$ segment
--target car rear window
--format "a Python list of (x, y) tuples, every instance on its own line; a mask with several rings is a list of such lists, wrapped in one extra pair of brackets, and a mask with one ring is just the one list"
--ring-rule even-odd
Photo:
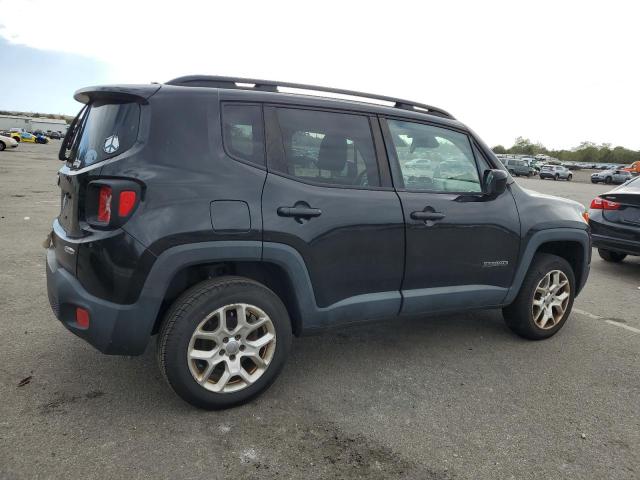
[(73, 131), (70, 131), (63, 147), (70, 151), (66, 159), (73, 163), (73, 167), (85, 167), (118, 155), (131, 148), (137, 139), (140, 117), (140, 105), (134, 102), (122, 103), (114, 103), (94, 102), (81, 111), (73, 126)]

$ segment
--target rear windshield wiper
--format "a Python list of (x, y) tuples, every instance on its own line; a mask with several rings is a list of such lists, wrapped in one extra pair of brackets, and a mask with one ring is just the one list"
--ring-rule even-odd
[[(74, 119), (69, 127), (61, 145), (58, 157), (60, 161), (71, 161), (74, 154), (74, 150), (77, 146), (77, 143), (79, 139), (87, 117), (87, 111), (90, 105), (85, 105)], [(67, 155), (67, 151), (71, 151), (71, 155)]]

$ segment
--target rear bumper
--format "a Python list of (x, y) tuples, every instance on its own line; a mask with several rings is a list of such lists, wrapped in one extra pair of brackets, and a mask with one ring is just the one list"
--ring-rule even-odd
[[(46, 266), (47, 288), (50, 305), (55, 315), (68, 330), (89, 343), (103, 353), (122, 355), (138, 355), (143, 353), (148, 342), (158, 309), (156, 305), (145, 305), (144, 300), (130, 305), (122, 305), (100, 299), (87, 292), (76, 278), (59, 265), (53, 247), (47, 250)], [(89, 328), (83, 328), (77, 325), (75, 318), (77, 306), (89, 311), (90, 323)]]
[(596, 234), (592, 235), (594, 247), (632, 255), (640, 255), (640, 242), (633, 241)]

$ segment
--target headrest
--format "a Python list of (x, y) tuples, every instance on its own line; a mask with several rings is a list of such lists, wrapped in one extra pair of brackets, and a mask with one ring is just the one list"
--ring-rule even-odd
[(327, 170), (336, 172), (344, 169), (347, 159), (347, 139), (344, 137), (336, 135), (326, 135), (322, 141), (320, 146), (317, 163), (317, 168), (321, 170)]

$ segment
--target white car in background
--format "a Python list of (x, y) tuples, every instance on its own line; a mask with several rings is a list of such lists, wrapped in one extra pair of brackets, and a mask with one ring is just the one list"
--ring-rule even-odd
[(12, 138), (5, 136), (0, 135), (0, 151), (2, 151), (6, 149), (7, 148), (15, 148), (18, 146), (18, 142), (17, 142)]

